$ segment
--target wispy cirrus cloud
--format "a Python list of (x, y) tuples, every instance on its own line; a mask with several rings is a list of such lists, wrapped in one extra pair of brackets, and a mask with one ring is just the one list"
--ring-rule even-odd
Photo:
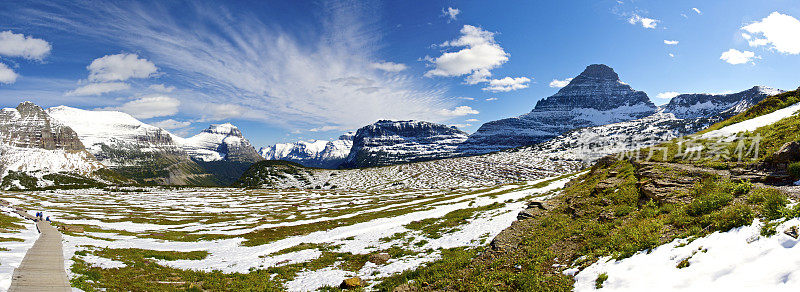
[[(323, 30), (313, 37), (298, 36), (245, 11), (232, 12), (211, 2), (161, 2), (147, 5), (125, 2), (93, 2), (89, 5), (42, 2), (39, 10), (24, 9), (24, 16), (29, 24), (79, 33), (87, 37), (110, 41), (130, 51), (140, 52), (165, 72), (166, 77), (193, 92), (185, 97), (176, 95), (185, 114), (207, 119), (243, 118), (289, 128), (316, 128), (324, 126), (355, 128), (379, 119), (418, 119), (443, 122), (452, 116), (443, 115), (443, 110), (452, 110), (457, 104), (454, 99), (447, 98), (443, 88), (433, 87), (413, 76), (384, 73), (402, 71), (402, 64), (382, 62), (377, 43), (381, 36), (374, 28), (375, 17), (362, 17), (375, 9), (362, 2), (322, 2), (318, 8), (323, 16), (315, 20)], [(372, 80), (371, 86), (352, 86), (334, 80), (351, 77)]]
[(64, 96), (82, 96), (101, 95), (107, 93), (125, 90), (130, 89), (130, 85), (126, 83), (122, 82), (107, 82), (105, 83), (94, 83), (88, 84), (66, 92)]

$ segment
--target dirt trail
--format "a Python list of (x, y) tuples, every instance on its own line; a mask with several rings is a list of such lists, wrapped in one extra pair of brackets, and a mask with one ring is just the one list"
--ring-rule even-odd
[[(23, 291), (72, 291), (64, 268), (62, 241), (62, 237), (58, 230), (45, 221), (39, 221), (35, 223), (41, 235), (27, 252), (20, 265), (14, 272), (9, 290), (9, 292)], [(37, 219), (23, 210), (15, 208), (16, 213), (30, 220)]]

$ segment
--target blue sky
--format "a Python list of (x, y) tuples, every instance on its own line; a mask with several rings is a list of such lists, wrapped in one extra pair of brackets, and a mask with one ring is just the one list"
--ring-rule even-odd
[(329, 139), (379, 119), (420, 119), (458, 126), (471, 133), (484, 122), (530, 112), (537, 100), (557, 92), (557, 83), (578, 74), (589, 64), (602, 63), (612, 66), (626, 83), (645, 92), (659, 105), (675, 93), (736, 92), (759, 84), (789, 90), (800, 86), (800, 0), (762, 1), (611, 1), (308, 1), (151, 1), (107, 3), (99, 1), (4, 1), (0, 6), (0, 107), (12, 107), (22, 100), (31, 100), (45, 107), (65, 105), (88, 109), (120, 110), (181, 135), (192, 135), (211, 124), (229, 121), (239, 126), (256, 147), (302, 139)]

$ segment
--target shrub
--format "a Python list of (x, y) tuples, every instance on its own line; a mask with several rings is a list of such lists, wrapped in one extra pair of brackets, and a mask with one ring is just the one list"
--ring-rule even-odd
[(761, 204), (761, 215), (768, 220), (772, 220), (780, 218), (783, 216), (784, 208), (789, 202), (785, 195), (779, 191), (772, 189), (756, 189), (748, 198), (748, 202), (752, 204)]
[(728, 193), (715, 192), (704, 195), (702, 195), (687, 205), (686, 213), (692, 216), (699, 216), (710, 213), (717, 210), (721, 209), (733, 200), (733, 196)]
[(711, 217), (715, 230), (723, 231), (727, 231), (734, 228), (750, 224), (756, 216), (750, 206), (742, 204), (735, 204), (725, 208), (719, 212), (713, 213)]
[(603, 288), (603, 284), (608, 278), (608, 277), (607, 273), (603, 273), (599, 275), (598, 276), (595, 282), (595, 287), (596, 289), (600, 289)]
[(800, 179), (800, 162), (794, 162), (789, 165), (787, 169), (788, 173), (795, 179)]

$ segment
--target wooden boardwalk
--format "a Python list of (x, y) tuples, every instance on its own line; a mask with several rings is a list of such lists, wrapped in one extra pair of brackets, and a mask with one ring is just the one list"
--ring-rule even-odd
[[(35, 223), (41, 235), (27, 252), (20, 265), (14, 272), (8, 292), (27, 291), (72, 291), (64, 268), (62, 241), (62, 237), (58, 230), (45, 221), (40, 221)], [(36, 219), (22, 210), (16, 209), (17, 213), (31, 220)]]

